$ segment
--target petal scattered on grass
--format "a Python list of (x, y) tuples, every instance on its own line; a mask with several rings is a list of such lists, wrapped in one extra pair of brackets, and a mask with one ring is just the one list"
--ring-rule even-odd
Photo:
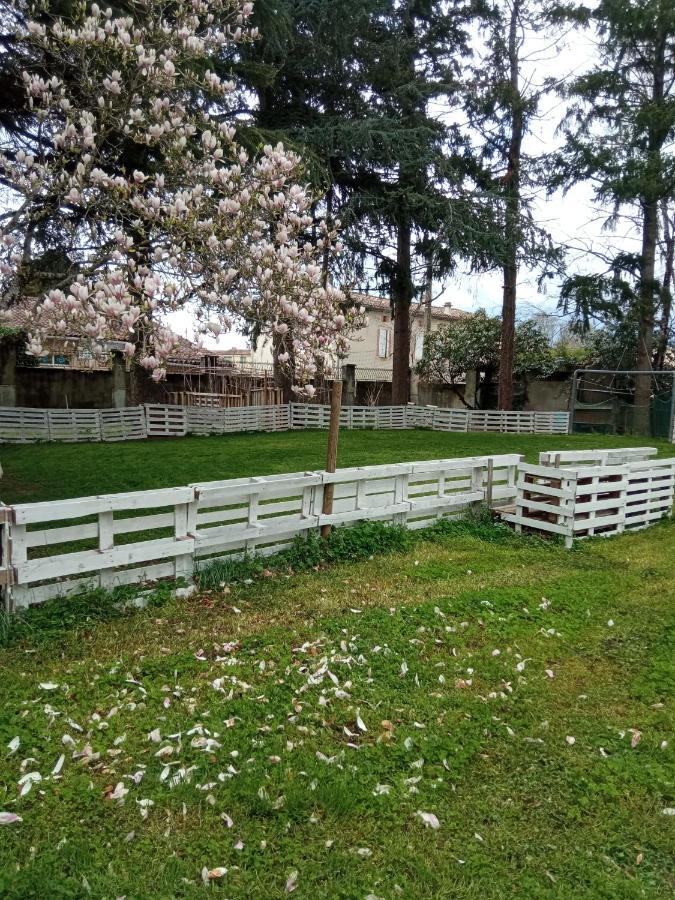
[(22, 817), (14, 813), (8, 812), (0, 812), (0, 825), (4, 825), (13, 824), (19, 822), (23, 822)]
[(417, 810), (415, 814), (424, 824), (425, 826), (436, 830), (440, 828), (440, 823), (435, 814), (428, 812)]

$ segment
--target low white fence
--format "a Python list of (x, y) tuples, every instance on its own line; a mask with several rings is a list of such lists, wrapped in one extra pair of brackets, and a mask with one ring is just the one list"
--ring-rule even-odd
[(608, 451), (558, 452), (540, 454), (540, 466), (519, 464), (515, 512), (504, 512), (503, 519), (515, 525), (517, 531), (528, 530), (559, 534), (564, 537), (566, 546), (571, 546), (574, 539), (596, 535), (609, 535), (646, 527), (658, 520), (671, 515), (675, 494), (675, 458), (653, 459), (657, 448), (632, 448)]
[[(427, 526), (439, 518), (460, 515), (472, 506), (485, 502), (514, 500), (516, 489), (516, 470), (522, 457), (514, 454), (340, 469), (335, 474), (321, 471), (246, 478), (139, 492), (4, 507), (6, 548), (3, 580), (9, 593), (11, 606), (22, 607), (93, 587), (142, 582), (168, 576), (191, 576), (194, 568), (214, 559), (252, 553), (267, 555), (283, 550), (295, 537), (318, 529), (325, 524), (339, 525), (376, 520), (396, 523), (412, 529)], [(321, 514), (325, 484), (334, 484), (333, 514)]]
[(11, 408), (0, 408), (0, 442), (13, 443), (30, 443), (38, 441), (61, 441), (70, 442), (93, 441), (113, 441), (147, 438), (145, 409), (141, 406), (128, 408), (95, 410)]
[[(111, 441), (160, 437), (180, 437), (188, 434), (211, 435), (252, 431), (277, 431), (291, 429), (320, 429), (329, 427), (330, 407), (321, 405), (292, 403), (285, 405), (219, 408), (152, 404), (121, 409), (87, 410), (47, 410), (27, 408), (0, 408), (0, 442), (69, 441)], [(344, 407), (341, 412), (341, 426), (348, 429), (399, 429), (428, 428), (439, 431), (562, 434), (568, 431), (569, 414), (564, 412), (516, 412), (446, 409), (408, 405), (379, 407)]]
[(288, 430), (290, 426), (290, 405), (240, 407), (236, 408), (216, 408), (184, 406), (145, 405), (148, 436), (184, 436), (188, 434), (205, 435), (217, 435), (250, 431), (271, 431)]
[[(569, 412), (524, 412), (448, 409), (431, 406), (424, 407), (408, 405), (381, 407), (344, 407), (341, 412), (341, 425), (348, 428), (378, 428), (395, 429), (430, 428), (436, 431), (567, 434), (569, 427)], [(294, 403), (290, 406), (292, 428), (328, 428), (330, 410), (327, 406)]]

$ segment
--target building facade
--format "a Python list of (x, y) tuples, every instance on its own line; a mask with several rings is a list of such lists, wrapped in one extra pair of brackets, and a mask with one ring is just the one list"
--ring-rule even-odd
[[(354, 294), (353, 299), (365, 308), (367, 320), (363, 327), (350, 338), (350, 350), (343, 364), (356, 366), (364, 376), (370, 372), (375, 380), (390, 381), (393, 367), (394, 325), (390, 300), (363, 294)], [(410, 366), (414, 366), (422, 357), (425, 328), (425, 306), (416, 302), (411, 310)], [(431, 329), (434, 330), (471, 315), (448, 304), (431, 307)], [(272, 364), (272, 353), (270, 340), (259, 342), (253, 353), (253, 362)]]

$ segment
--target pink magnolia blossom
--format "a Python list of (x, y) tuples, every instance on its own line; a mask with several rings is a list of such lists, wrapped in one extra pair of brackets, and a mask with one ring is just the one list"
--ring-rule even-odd
[[(40, 125), (39, 138), (30, 152), (8, 145), (0, 153), (0, 172), (13, 189), (13, 210), (0, 229), (0, 279), (20, 284), (30, 261), (46, 248), (31, 243), (47, 197), (63, 219), (55, 222), (77, 277), (64, 278), (40, 299), (28, 340), (28, 353), (39, 354), (48, 336), (80, 334), (96, 354), (124, 328), (129, 334), (124, 356), (135, 356), (156, 380), (163, 379), (174, 342), (163, 324), (166, 314), (182, 309), (194, 311), (199, 331), (220, 334), (241, 319), (274, 336), (279, 363), (291, 367), (298, 386), (307, 383), (319, 366), (346, 352), (348, 334), (360, 322), (361, 312), (350, 307), (343, 293), (326, 281), (324, 262), (338, 251), (336, 231), (309, 215), (314, 199), (300, 182), (300, 158), (280, 145), (266, 145), (255, 160), (237, 143), (234, 125), (223, 113), (236, 86), (213, 72), (211, 60), (236, 44), (255, 40), (256, 32), (247, 25), (253, 4), (239, 0), (198, 0), (173, 6), (171, 27), (167, 27), (163, 0), (140, 0), (128, 15), (115, 15), (111, 9), (76, 7), (72, 19), (52, 17), (47, 25), (29, 23), (24, 37), (26, 59), (36, 60), (36, 71), (24, 71), (22, 81)], [(125, 177), (117, 150), (120, 128), (128, 144), (152, 149), (148, 162)], [(82, 73), (81, 80), (67, 85), (44, 72), (46, 60)], [(200, 96), (192, 105), (185, 96)]]

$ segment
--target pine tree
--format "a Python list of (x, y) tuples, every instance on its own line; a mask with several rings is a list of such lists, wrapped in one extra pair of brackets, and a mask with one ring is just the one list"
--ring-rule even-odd
[(464, 0), (443, 3), (432, 0), (336, 0), (285, 0), (280, 5), (282, 26), (265, 46), (253, 47), (245, 66), (259, 100), (253, 123), (263, 134), (281, 137), (302, 148), (303, 156), (317, 163), (311, 172), (318, 186), (327, 188), (327, 217), (340, 217), (357, 277), (374, 280), (391, 298), (394, 321), (394, 402), (407, 402), (409, 395), (410, 308), (416, 296), (422, 296), (428, 281), (427, 264), (431, 260), (436, 278), (450, 270), (462, 256), (484, 266), (493, 230), (490, 210), (465, 189), (476, 165), (458, 129), (444, 124), (438, 115), (438, 104), (445, 111), (458, 104), (462, 63), (470, 52), (468, 31), (482, 5)]
[[(482, 21), (486, 47), (467, 84), (465, 106), (471, 126), (479, 135), (482, 158), (490, 174), (485, 185), (498, 209), (501, 234), (495, 253), (503, 275), (501, 349), (498, 403), (500, 409), (511, 409), (513, 401), (513, 375), (518, 273), (521, 266), (540, 269), (547, 274), (560, 263), (560, 252), (553, 246), (550, 236), (533, 220), (532, 199), (545, 189), (539, 160), (524, 151), (523, 144), (538, 114), (542, 99), (553, 90), (555, 82), (550, 77), (537, 81), (523, 75), (523, 69), (531, 60), (525, 45), (528, 40), (543, 35), (552, 39), (547, 53), (558, 52), (555, 29), (550, 28), (550, 4), (531, 0), (496, 0)], [(542, 52), (535, 48), (532, 52), (540, 60)]]
[[(636, 279), (634, 291), (623, 291), (639, 323), (636, 358), (636, 369), (647, 372), (652, 368), (656, 317), (661, 287), (656, 272), (660, 204), (675, 195), (675, 7), (672, 0), (602, 0), (595, 9), (585, 9), (586, 20), (595, 24), (598, 36), (599, 62), (572, 84), (569, 92), (574, 102), (563, 125), (567, 140), (553, 184), (573, 184), (586, 180), (592, 182), (597, 200), (612, 206), (617, 217), (624, 210), (638, 217), (642, 246), (634, 258)], [(635, 385), (635, 423), (637, 431), (648, 432), (651, 377), (639, 376)], [(578, 290), (575, 299), (587, 303), (599, 302), (613, 287), (596, 278), (597, 292)], [(614, 270), (630, 271), (632, 261), (618, 253)], [(575, 296), (574, 284), (567, 294)]]

